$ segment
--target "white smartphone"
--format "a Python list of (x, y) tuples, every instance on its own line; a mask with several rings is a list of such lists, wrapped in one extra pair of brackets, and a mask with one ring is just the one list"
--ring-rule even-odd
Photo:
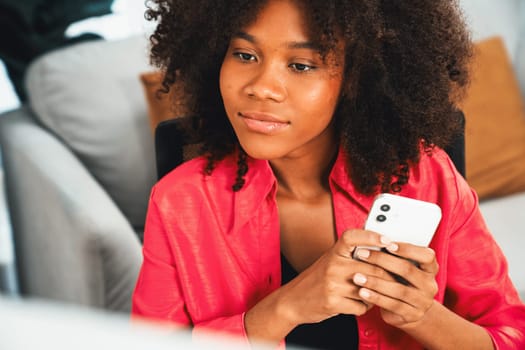
[[(441, 210), (439, 206), (433, 203), (423, 201), (396, 195), (384, 193), (379, 195), (375, 198), (364, 227), (367, 230), (373, 231), (383, 235), (395, 242), (405, 242), (420, 246), (428, 246), (438, 226), (441, 219)], [(354, 258), (358, 248), (364, 248), (376, 250), (381, 250), (377, 247), (357, 247), (354, 252)]]

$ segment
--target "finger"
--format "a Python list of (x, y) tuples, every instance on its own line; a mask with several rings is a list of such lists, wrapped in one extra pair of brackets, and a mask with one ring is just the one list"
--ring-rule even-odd
[(364, 301), (360, 296), (357, 296), (358, 299), (350, 298), (346, 297), (342, 297), (336, 300), (337, 304), (337, 310), (338, 314), (343, 314), (360, 316), (367, 312), (374, 305)]
[(364, 306), (364, 310), (359, 304), (359, 306), (355, 305), (353, 310), (351, 310), (348, 312), (343, 312), (341, 313), (347, 314), (351, 314), (359, 316), (362, 315), (371, 309), (375, 306), (374, 304), (362, 299), (359, 295), (358, 299), (350, 298), (349, 299), (362, 304)]
[(379, 279), (373, 276), (367, 276), (359, 273), (354, 276), (354, 283), (362, 287), (365, 287), (370, 290), (387, 297), (409, 305), (416, 308), (425, 308), (431, 298), (426, 297), (413, 287), (406, 286), (396, 282)]
[[(359, 295), (359, 291), (361, 287), (356, 285), (353, 281), (352, 281), (347, 284), (351, 286), (346, 293), (342, 294), (343, 298), (348, 299), (362, 303), (366, 306), (366, 310), (370, 310), (373, 306), (374, 305), (362, 299)], [(348, 313), (346, 312), (342, 312), (345, 310), (343, 310), (339, 312), (342, 313)]]
[(372, 250), (366, 249), (359, 249), (356, 253), (360, 260), (375, 265), (384, 269), (387, 271), (403, 276), (407, 275), (411, 275), (420, 271), (414, 264), (408, 261), (404, 258), (391, 254), (387, 252), (380, 252)]
[(361, 283), (364, 287), (359, 290), (359, 296), (367, 302), (375, 304), (382, 309), (399, 316), (400, 320), (404, 322), (413, 322), (421, 319), (433, 303), (433, 298), (425, 298), (412, 287), (407, 287), (397, 283), (375, 279), (372, 277), (356, 276), (356, 283)]
[(365, 308), (364, 311), (361, 307), (361, 305), (357, 305), (353, 303), (347, 304), (345, 308), (343, 305), (343, 309), (339, 310), (339, 313), (360, 315), (373, 307), (373, 304), (367, 302), (360, 297), (359, 294), (360, 287), (356, 285), (352, 281), (348, 281), (345, 286), (341, 287), (338, 295), (344, 296), (342, 298), (348, 299), (352, 301), (357, 302), (364, 304)]
[(431, 273), (424, 271), (409, 261), (404, 258), (383, 252), (379, 252), (367, 250), (361, 250), (357, 252), (360, 259), (375, 265), (395, 275), (402, 277), (402, 279), (408, 281), (408, 283), (421, 290), (427, 295), (431, 295), (434, 296), (437, 291), (437, 285), (435, 279), (435, 273)]
[(419, 266), (420, 269), (429, 273), (437, 274), (439, 268), (434, 250), (430, 248), (418, 246), (407, 243), (400, 243), (395, 243), (386, 247), (386, 250), (393, 254), (407, 259), (416, 262)]
[(436, 301), (433, 299), (429, 299), (424, 305), (416, 307), (412, 305), (399, 300), (399, 299), (389, 297), (368, 288), (363, 287), (359, 292), (359, 294), (364, 300), (376, 305), (382, 309), (382, 316), (385, 317), (384, 311), (391, 314), (387, 317), (391, 320), (391, 324), (397, 323), (398, 324), (404, 323), (406, 324), (415, 322), (421, 320)]
[(359, 293), (362, 298), (367, 301), (374, 304), (380, 308), (398, 316), (399, 318), (399, 323), (407, 323), (416, 321), (422, 318), (425, 311), (414, 307), (397, 299), (391, 298), (374, 291), (367, 288), (361, 288)]
[(375, 232), (364, 230), (356, 229), (352, 229), (344, 232), (343, 233), (336, 243), (334, 247), (336, 254), (342, 256), (346, 258), (352, 258), (352, 254), (357, 246), (382, 247), (386, 247), (386, 244), (382, 242), (382, 236)]
[[(354, 260), (354, 266), (351, 271), (357, 271), (365, 275), (369, 276), (373, 276), (380, 279), (394, 282), (395, 280), (392, 273), (379, 266), (370, 263), (364, 260), (358, 259), (360, 260)], [(352, 273), (350, 277), (353, 278), (356, 273)], [(367, 252), (367, 249), (363, 249), (363, 251)]]
[(362, 271), (357, 274), (371, 276), (375, 278), (393, 282), (395, 282), (395, 280), (390, 273), (379, 267), (363, 262), (351, 259), (351, 263), (355, 266), (351, 267), (347, 266), (346, 270), (342, 270), (336, 275), (340, 277), (344, 275), (348, 276), (342, 279), (338, 278), (331, 279), (330, 283), (326, 284), (326, 288), (325, 293), (328, 295), (335, 295), (363, 302), (370, 308), (370, 304), (363, 301), (359, 294), (360, 287), (354, 283), (353, 279), (356, 274), (356, 271)]

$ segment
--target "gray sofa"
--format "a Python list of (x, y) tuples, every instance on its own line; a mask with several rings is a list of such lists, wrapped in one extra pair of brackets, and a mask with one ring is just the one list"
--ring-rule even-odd
[(79, 44), (46, 54), (32, 64), (26, 78), (30, 104), (0, 117), (0, 138), (8, 206), (12, 224), (19, 289), (22, 295), (52, 299), (113, 310), (129, 311), (131, 294), (141, 262), (141, 238), (150, 188), (156, 180), (152, 132), (149, 127), (139, 74), (149, 70), (147, 54), (147, 41), (145, 37), (135, 37), (120, 41), (110, 42), (98, 41)]
[[(2, 153), (9, 212), (12, 224), (20, 293), (27, 296), (46, 298), (112, 310), (129, 311), (130, 298), (141, 261), (140, 243), (149, 192), (156, 178), (152, 132), (149, 127), (144, 96), (138, 75), (150, 70), (147, 57), (147, 40), (143, 35), (119, 41), (82, 43), (46, 54), (32, 64), (26, 78), (30, 101), (28, 105), (0, 116), (0, 149)], [(521, 221), (525, 200), (525, 193), (481, 202), (481, 208), (494, 235), (508, 257), (511, 277), (525, 300), (525, 255), (521, 252), (525, 242), (524, 226)], [(518, 62), (525, 62), (525, 36), (517, 35), (519, 21), (508, 19), (509, 30), (504, 33), (517, 69), (521, 69), (521, 83), (525, 84), (524, 69)], [(471, 2), (472, 24), (484, 29), (484, 22), (479, 20), (487, 13), (474, 13), (479, 9)], [(519, 1), (507, 1), (516, 9), (506, 9), (505, 15), (513, 16), (518, 11)], [(474, 38), (496, 34), (483, 32)]]

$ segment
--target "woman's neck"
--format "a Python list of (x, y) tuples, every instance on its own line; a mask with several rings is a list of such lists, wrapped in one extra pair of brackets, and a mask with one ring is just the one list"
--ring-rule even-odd
[(269, 161), (279, 185), (278, 196), (285, 196), (300, 200), (314, 200), (325, 194), (329, 191), (328, 177), (337, 156), (338, 146), (336, 142), (326, 142), (320, 147), (311, 147), (308, 152), (301, 152), (301, 154), (295, 154), (282, 158)]

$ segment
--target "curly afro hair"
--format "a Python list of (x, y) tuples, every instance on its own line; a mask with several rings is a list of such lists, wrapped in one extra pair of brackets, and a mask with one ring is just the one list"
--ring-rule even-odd
[[(348, 174), (358, 190), (365, 194), (371, 194), (379, 190), (383, 192), (397, 191), (408, 181), (409, 167), (418, 162), (422, 146), (429, 153), (434, 146), (445, 147), (460, 129), (460, 123), (454, 111), (468, 81), (467, 65), (472, 54), (472, 44), (456, 0), (294, 0), (301, 4), (312, 41), (319, 45), (323, 58), (343, 39), (345, 50), (345, 68), (341, 98), (334, 116), (338, 141), (348, 155)], [(242, 150), (225, 113), (219, 89), (219, 71), (232, 35), (255, 19), (267, 0), (231, 0), (227, 1), (189, 0), (149, 0), (146, 17), (159, 23), (151, 37), (151, 62), (164, 71), (163, 91), (167, 93), (174, 83), (182, 82), (190, 108), (199, 118), (199, 132), (208, 161), (205, 172), (211, 174), (215, 163), (239, 148), (238, 171), (233, 189), (238, 191), (244, 183), (243, 177), (248, 170), (246, 155)]]

